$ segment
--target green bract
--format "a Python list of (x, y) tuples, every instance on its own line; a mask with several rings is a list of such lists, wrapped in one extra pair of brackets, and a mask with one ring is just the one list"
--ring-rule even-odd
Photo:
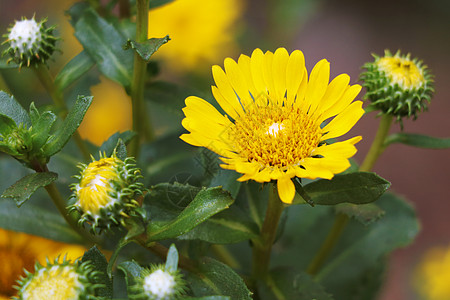
[(418, 58), (411, 59), (410, 54), (402, 55), (399, 50), (393, 56), (390, 51), (386, 50), (383, 57), (373, 54), (375, 61), (367, 63), (362, 67), (367, 70), (361, 74), (360, 78), (363, 82), (363, 86), (368, 90), (364, 97), (372, 102), (372, 106), (383, 113), (396, 116), (399, 121), (404, 117), (412, 117), (416, 120), (418, 112), (425, 111), (434, 91), (432, 76), (426, 66)]

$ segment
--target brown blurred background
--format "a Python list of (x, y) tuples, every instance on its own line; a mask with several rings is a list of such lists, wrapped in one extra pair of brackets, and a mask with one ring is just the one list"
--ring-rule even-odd
[[(321, 0), (286, 0), (282, 1), (268, 0), (248, 0), (239, 39), (243, 53), (250, 54), (253, 49), (259, 47), (265, 50), (273, 50), (282, 45), (290, 50), (299, 49), (304, 52), (309, 70), (319, 59), (326, 58), (331, 62), (332, 77), (347, 72), (355, 83), (364, 63), (373, 59), (370, 53), (383, 54), (384, 48), (395, 52), (399, 49), (423, 60), (434, 73), (436, 92), (428, 111), (419, 115), (417, 121), (407, 120), (403, 123), (405, 132), (425, 134), (440, 137), (449, 137), (450, 89), (450, 33), (450, 1), (428, 0), (369, 1), (345, 0), (341, 1)], [(380, 300), (405, 300), (416, 299), (411, 286), (411, 273), (425, 251), (437, 245), (450, 246), (450, 188), (450, 150), (431, 150), (414, 148), (398, 144), (389, 147), (373, 170), (392, 182), (392, 189), (404, 196), (415, 206), (423, 229), (413, 244), (406, 248), (396, 251), (392, 256), (386, 284), (380, 296)], [(62, 31), (71, 30), (61, 11), (69, 8), (71, 1), (0, 0), (0, 31), (5, 32), (7, 25), (23, 16), (31, 17), (35, 11), (38, 19), (49, 13), (51, 24), (58, 23)], [(363, 140), (358, 145), (359, 151), (355, 158), (361, 162), (368, 149), (377, 129), (378, 121), (374, 112), (364, 117), (352, 131), (351, 135), (363, 135)], [(66, 46), (62, 47), (68, 57), (76, 55), (80, 48), (66, 36)], [(392, 126), (392, 132), (400, 132), (399, 124)]]

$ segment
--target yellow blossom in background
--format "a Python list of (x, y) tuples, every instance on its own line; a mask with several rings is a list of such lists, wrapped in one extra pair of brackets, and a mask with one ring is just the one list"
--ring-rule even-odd
[(94, 98), (92, 105), (88, 110), (79, 128), (79, 133), (83, 139), (87, 139), (94, 144), (99, 146), (113, 134), (119, 131), (121, 132), (132, 129), (132, 122), (131, 99), (120, 85), (103, 77), (100, 77), (101, 83), (95, 86), (91, 87), (91, 91)]
[(81, 246), (62, 243), (36, 236), (2, 229), (0, 231), (0, 300), (7, 299), (16, 294), (16, 290), (12, 287), (23, 273), (24, 268), (31, 272), (33, 271), (36, 260), (41, 264), (45, 265), (47, 257), (53, 259), (60, 255), (62, 257), (67, 254), (67, 258), (73, 260), (82, 256), (87, 249)]
[(435, 247), (427, 251), (423, 257), (416, 270), (414, 280), (414, 286), (423, 298), (427, 300), (446, 300), (450, 299), (450, 247)]
[(169, 35), (171, 39), (169, 43), (165, 45), (155, 54), (155, 58), (159, 58), (164, 59), (167, 63), (168, 67), (175, 71), (195, 70), (196, 72), (203, 70), (202, 66), (207, 66), (214, 62), (221, 60), (226, 56), (236, 52), (237, 44), (236, 46), (235, 37), (239, 19), (243, 13), (243, 5), (244, 1), (238, 0), (177, 0), (149, 11), (149, 38), (156, 37), (160, 38)]
[[(289, 54), (285, 48), (279, 48), (273, 53), (269, 51), (264, 53), (259, 49), (255, 50), (250, 57), (241, 54), (237, 63), (231, 58), (225, 59), (224, 66), (225, 71), (217, 65), (213, 66), (212, 71), (216, 86), (212, 87), (213, 96), (227, 115), (223, 115), (205, 100), (192, 96), (187, 98), (182, 125), (191, 133), (182, 135), (181, 139), (192, 145), (205, 147), (220, 155), (225, 169), (232, 169), (244, 175), (238, 181), (253, 180), (263, 182), (277, 181), (278, 193), (283, 202), (292, 203), (295, 193), (295, 186), (291, 179), (295, 177), (313, 179), (320, 178), (331, 179), (335, 174), (345, 171), (350, 165), (348, 159), (356, 153), (355, 144), (360, 140), (360, 136), (343, 141), (329, 144), (328, 140), (344, 135), (351, 129), (364, 113), (361, 101), (353, 101), (361, 89), (360, 85), (349, 85), (350, 77), (346, 74), (341, 74), (329, 83), (330, 71), (330, 63), (324, 59), (317, 63), (308, 78), (303, 52), (297, 50)], [(322, 126), (325, 121), (329, 122)]]

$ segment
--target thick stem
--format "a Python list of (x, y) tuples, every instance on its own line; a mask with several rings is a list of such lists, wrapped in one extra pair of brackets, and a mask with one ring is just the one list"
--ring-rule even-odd
[(259, 239), (253, 240), (252, 274), (254, 279), (261, 279), (265, 280), (267, 277), (270, 262), (271, 250), (275, 239), (280, 218), (284, 208), (284, 206), (279, 197), (275, 186), (272, 182), (271, 190), (269, 196), (268, 205), (265, 217), (260, 234)]
[[(153, 132), (150, 125), (149, 117), (146, 113), (144, 98), (144, 89), (146, 70), (146, 62), (141, 58), (139, 54), (135, 53), (134, 56), (134, 66), (133, 79), (131, 89), (132, 108), (133, 126), (133, 131), (137, 132), (137, 137), (131, 143), (130, 148), (131, 156), (137, 157), (139, 152), (139, 146), (141, 141), (145, 138), (149, 140), (153, 139)], [(137, 7), (136, 28), (136, 42), (145, 42), (148, 38), (148, 14), (149, 0), (137, 0), (136, 3)]]
[(391, 115), (383, 114), (381, 118), (379, 126), (375, 137), (372, 143), (371, 147), (359, 169), (361, 171), (367, 172), (371, 171), (377, 160), (384, 150), (384, 144), (390, 128), (391, 126), (393, 117)]
[(331, 229), (321, 247), (307, 269), (307, 273), (313, 275), (317, 274), (317, 273), (325, 261), (328, 257), (331, 251), (339, 239), (348, 221), (349, 217), (343, 214), (337, 214), (333, 225)]
[[(63, 94), (58, 90), (54, 84), (53, 78), (48, 69), (44, 64), (40, 64), (34, 68), (35, 73), (44, 87), (51, 97), (56, 106), (60, 116), (63, 120), (67, 116), (68, 110), (63, 99)], [(77, 145), (85, 160), (88, 161), (90, 160), (90, 154), (88, 149), (85, 143), (77, 131), (72, 135)]]

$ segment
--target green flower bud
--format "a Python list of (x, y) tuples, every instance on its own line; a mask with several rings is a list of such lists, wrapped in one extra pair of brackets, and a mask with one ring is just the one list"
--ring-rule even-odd
[(415, 58), (411, 59), (410, 54), (401, 55), (399, 50), (393, 55), (386, 49), (385, 56), (381, 57), (374, 55), (375, 61), (367, 63), (363, 66), (367, 71), (363, 72), (360, 77), (367, 92), (364, 97), (372, 102), (371, 106), (385, 114), (396, 116), (399, 122), (404, 117), (412, 117), (416, 119), (419, 112), (427, 110), (427, 105), (430, 101), (434, 91), (432, 76), (426, 66), (422, 62)]
[(22, 126), (20, 126), (15, 128), (11, 131), (7, 131), (4, 133), (0, 133), (0, 151), (4, 152), (14, 157), (20, 161), (24, 163), (28, 162), (33, 149), (32, 138), (29, 130)]
[(127, 158), (123, 161), (117, 157), (115, 153), (110, 157), (105, 157), (102, 154), (98, 161), (94, 160), (88, 165), (80, 164), (81, 174), (73, 177), (78, 178), (79, 182), (71, 185), (73, 192), (72, 198), (76, 201), (69, 208), (70, 211), (78, 211), (81, 215), (79, 222), (81, 226), (86, 222), (92, 226), (92, 231), (94, 234), (96, 228), (103, 230), (120, 224), (124, 225), (124, 220), (130, 216), (140, 205), (135, 199), (137, 195), (142, 195), (145, 189), (142, 183), (137, 181), (142, 177), (132, 158)]
[(130, 299), (155, 300), (172, 300), (181, 299), (181, 296), (185, 293), (186, 285), (181, 275), (178, 270), (166, 270), (163, 265), (154, 265), (149, 268), (146, 268), (141, 271), (140, 277), (135, 278), (136, 282), (133, 286), (130, 287), (131, 292), (129, 296)]
[(34, 274), (25, 270), (26, 276), (21, 278), (18, 282), (19, 286), (14, 287), (19, 290), (18, 295), (15, 299), (26, 300), (55, 299), (77, 300), (99, 299), (96, 295), (98, 289), (104, 285), (96, 283), (98, 276), (102, 273), (95, 271), (93, 266), (89, 260), (82, 263), (76, 262), (72, 263), (65, 259), (60, 263), (57, 258), (52, 264), (48, 259), (45, 268), (36, 262)]
[(24, 18), (20, 21), (16, 21), (8, 30), (9, 34), (2, 35), (7, 39), (1, 44), (9, 44), (9, 48), (3, 52), (3, 56), (8, 54), (12, 57), (7, 61), (9, 62), (13, 61), (21, 67), (24, 65), (28, 67), (32, 65), (44, 63), (49, 59), (55, 50), (55, 45), (58, 38), (53, 35), (54, 26), (47, 28), (45, 24), (47, 20), (46, 18), (37, 23), (34, 18), (28, 19)]

